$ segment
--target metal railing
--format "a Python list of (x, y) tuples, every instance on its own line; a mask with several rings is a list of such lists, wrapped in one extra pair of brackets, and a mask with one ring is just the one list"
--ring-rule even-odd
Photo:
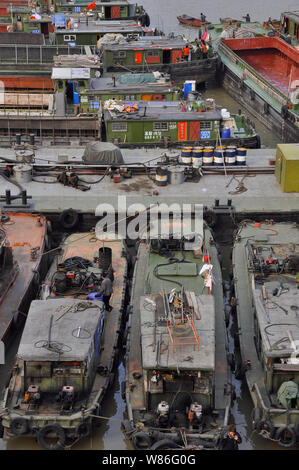
[(78, 46), (72, 47), (68, 45), (21, 45), (17, 44), (13, 45), (2, 45), (0, 47), (0, 64), (38, 64), (52, 64), (55, 56), (60, 55), (75, 55), (73, 54), (81, 55), (81, 54), (85, 55), (85, 46)]
[(257, 72), (256, 72), (254, 68), (249, 65), (235, 53), (229, 49), (229, 47), (225, 45), (221, 42), (218, 49), (222, 53), (243, 70), (248, 78), (249, 78), (261, 88), (269, 94), (281, 104), (283, 105), (287, 103), (287, 97), (283, 93), (278, 90), (269, 82), (265, 79)]

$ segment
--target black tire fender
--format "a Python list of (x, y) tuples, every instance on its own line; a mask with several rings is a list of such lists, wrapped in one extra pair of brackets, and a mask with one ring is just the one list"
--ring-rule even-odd
[(156, 442), (151, 446), (150, 450), (155, 450), (171, 448), (178, 448), (180, 447), (177, 443), (170, 439), (163, 439)]
[(0, 422), (0, 439), (2, 439), (4, 435), (4, 425), (3, 427), (2, 422)]
[[(294, 428), (290, 426), (283, 426), (277, 429), (275, 437), (278, 442), (279, 445), (285, 448), (293, 447), (295, 444), (297, 439), (296, 438), (296, 434)], [(284, 432), (286, 432), (287, 431), (290, 435), (290, 440), (287, 442), (282, 441), (281, 438)]]
[(263, 413), (261, 408), (257, 407), (252, 410), (252, 426), (254, 430), (257, 430), (261, 421), (262, 421)]
[(288, 109), (287, 105), (283, 105), (281, 109), (281, 116), (284, 118), (282, 119), (286, 119), (288, 115)]
[(204, 219), (209, 227), (211, 228), (215, 227), (215, 226), (217, 222), (217, 214), (212, 210), (207, 210), (204, 214)]
[(294, 428), (295, 433), (296, 433), (297, 440), (299, 443), (299, 421), (298, 419), (295, 423)]
[[(60, 425), (53, 423), (55, 424), (49, 424), (40, 429), (37, 436), (37, 439), (40, 446), (47, 450), (58, 450), (64, 447), (66, 440), (66, 435), (64, 430)], [(56, 435), (58, 439), (56, 443), (54, 444), (47, 443), (46, 440), (47, 435), (49, 434), (52, 433), (56, 434)]]
[(28, 430), (28, 420), (25, 420), (27, 419), (20, 417), (18, 417), (13, 419), (10, 425), (10, 430), (13, 434), (18, 436), (26, 434)]
[(79, 215), (77, 211), (71, 208), (65, 210), (60, 214), (59, 218), (59, 222), (60, 224), (63, 228), (68, 230), (73, 228), (78, 224), (79, 220)]
[(82, 421), (76, 428), (76, 435), (81, 438), (87, 437), (90, 435), (91, 431), (91, 424), (87, 421)]
[(150, 437), (146, 432), (140, 431), (133, 435), (132, 440), (133, 445), (136, 450), (139, 450), (150, 449), (152, 444), (152, 441)]
[(265, 430), (269, 432), (269, 436), (271, 439), (275, 437), (276, 432), (276, 428), (275, 427), (271, 421), (266, 419), (263, 419), (259, 421), (256, 426), (256, 431), (258, 432), (262, 432), (260, 431)]

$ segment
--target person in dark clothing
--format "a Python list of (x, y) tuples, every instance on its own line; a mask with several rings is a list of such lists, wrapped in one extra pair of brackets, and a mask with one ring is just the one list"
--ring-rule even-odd
[(242, 444), (242, 439), (239, 433), (236, 432), (236, 426), (233, 424), (229, 426), (229, 430), (220, 435), (218, 439), (216, 444), (216, 448), (219, 450), (238, 450), (238, 446), (241, 442)]
[(113, 308), (109, 303), (111, 295), (112, 295), (113, 291), (112, 283), (111, 279), (107, 276), (106, 277), (102, 276), (101, 275), (102, 281), (102, 283), (100, 287), (99, 294), (103, 296), (103, 301), (105, 306), (105, 310), (110, 312)]
[(249, 13), (248, 12), (246, 16), (243, 16), (243, 18), (247, 21), (245, 22), (250, 22), (251, 21)]
[(200, 15), (202, 23), (205, 23), (206, 21), (206, 17), (202, 12)]

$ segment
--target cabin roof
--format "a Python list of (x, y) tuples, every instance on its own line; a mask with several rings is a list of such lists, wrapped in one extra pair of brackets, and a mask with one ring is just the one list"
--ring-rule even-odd
[(115, 87), (111, 77), (106, 77), (102, 78), (93, 78), (90, 80), (89, 87), (90, 92), (95, 91), (99, 91), (103, 93), (112, 92), (130, 92), (134, 93), (139, 92), (146, 93), (152, 91), (156, 93), (168, 91), (172, 91), (172, 86), (170, 83), (156, 82), (154, 79), (152, 82), (142, 83), (119, 83), (118, 79), (115, 82)]
[[(171, 120), (175, 121), (180, 120), (221, 120), (221, 112), (218, 110), (212, 110), (200, 113), (195, 111), (191, 111), (183, 112), (178, 106), (182, 103), (179, 101), (171, 101), (167, 102), (163, 101), (137, 101), (139, 108), (138, 113), (129, 113), (106, 110), (104, 112), (105, 120), (123, 120), (125, 115), (126, 120), (162, 120), (164, 121)], [(128, 104), (128, 102), (121, 101), (117, 104)], [(144, 112), (146, 113), (144, 117)]]
[(177, 36), (173, 38), (170, 38), (162, 36), (142, 36), (136, 40), (117, 44), (103, 44), (104, 49), (113, 51), (124, 50), (137, 50), (135, 51), (146, 49), (165, 49), (163, 50), (172, 49), (182, 49), (186, 46), (186, 41), (181, 36)]
[[(103, 20), (88, 20), (88, 24), (84, 21), (78, 19), (77, 28), (71, 27), (70, 29), (64, 28), (55, 28), (55, 34), (71, 34), (86, 33), (88, 34), (95, 33), (99, 34), (104, 33), (131, 33), (142, 32), (149, 29), (143, 27), (136, 23), (132, 23), (132, 21), (126, 20), (117, 21), (111, 20), (107, 21)], [(70, 15), (71, 17), (75, 19), (75, 15)]]
[(283, 12), (282, 15), (289, 18), (293, 20), (297, 23), (299, 23), (299, 10), (294, 10), (296, 11), (287, 12)]
[[(69, 307), (77, 305), (83, 300), (73, 299), (49, 299), (47, 300), (36, 300), (32, 302), (30, 308), (21, 340), (17, 356), (26, 361), (83, 361), (87, 360), (92, 348), (96, 327), (99, 321), (100, 315), (101, 302), (91, 302), (98, 308), (90, 307), (82, 311), (73, 312), (69, 311), (61, 317), (62, 313)], [(58, 353), (41, 346), (49, 341), (49, 333), (50, 335), (50, 341), (60, 345), (62, 353)], [(52, 314), (53, 316), (52, 326), (50, 332), (50, 323)], [(80, 338), (77, 337), (79, 327), (81, 327)], [(91, 305), (88, 301), (83, 301), (84, 304)]]
[(172, 350), (172, 344), (170, 336), (166, 329), (166, 322), (162, 323), (157, 321), (155, 312), (148, 307), (148, 298), (154, 301), (157, 296), (153, 294), (148, 296), (142, 296), (140, 299), (140, 314), (143, 367), (146, 369), (170, 369), (201, 370), (212, 371), (215, 367), (215, 312), (214, 297), (211, 295), (196, 295), (200, 309), (201, 320), (194, 320), (194, 326), (199, 337), (199, 350), (196, 344), (192, 344), (181, 346), (176, 346), (174, 353)]

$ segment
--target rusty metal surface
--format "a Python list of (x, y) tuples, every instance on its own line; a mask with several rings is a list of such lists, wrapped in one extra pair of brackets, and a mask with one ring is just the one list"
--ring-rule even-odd
[[(32, 285), (34, 281), (34, 270), (38, 271), (43, 258), (41, 255), (44, 251), (46, 234), (47, 230), (46, 221), (44, 217), (40, 218), (42, 225), (37, 225), (37, 215), (6, 212), (10, 219), (8, 223), (3, 225), (10, 245), (13, 253), (14, 260), (18, 263), (19, 271), (14, 281), (0, 306), (0, 339), (4, 339), (16, 312), (21, 311), (21, 305), (25, 302), (26, 304), (32, 300)], [(39, 247), (37, 259), (32, 261), (31, 257), (31, 249)]]

